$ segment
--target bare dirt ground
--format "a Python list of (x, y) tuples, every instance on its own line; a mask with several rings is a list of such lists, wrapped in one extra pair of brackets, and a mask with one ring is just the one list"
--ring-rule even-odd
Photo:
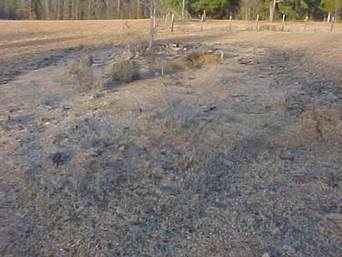
[[(250, 31), (254, 24), (234, 21), (232, 32), (227, 21), (213, 21), (206, 23), (202, 32), (198, 23), (177, 25), (175, 34), (167, 33), (167, 28), (160, 27), (154, 53), (137, 55), (147, 39), (148, 21), (122, 21), (16, 22), (0, 21), (0, 252), (2, 256), (228, 256), (236, 257), (283, 256), (303, 257), (340, 256), (342, 241), (341, 168), (342, 162), (342, 28), (337, 24), (334, 33), (329, 33), (329, 25), (320, 23), (309, 24), (305, 33), (301, 23), (286, 24), (286, 32), (268, 31), (270, 24), (262, 24), (260, 32)], [(107, 80), (103, 72), (131, 54), (136, 49), (133, 66), (120, 66), (120, 71), (127, 81)], [(84, 69), (78, 61), (92, 55), (93, 61)], [(131, 70), (136, 70), (137, 76), (132, 76)], [(223, 59), (216, 57), (224, 52)]]

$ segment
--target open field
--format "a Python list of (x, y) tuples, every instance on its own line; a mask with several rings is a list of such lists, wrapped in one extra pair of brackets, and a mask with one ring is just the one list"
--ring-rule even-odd
[(228, 21), (208, 21), (202, 29), (197, 21), (176, 26), (175, 33), (169, 33), (167, 27), (160, 25), (153, 52), (146, 50), (149, 20), (119, 20), (115, 21), (0, 21), (0, 255), (8, 257), (29, 256), (149, 256), (314, 257), (336, 257), (342, 254), (342, 192), (341, 188), (342, 144), (342, 25), (337, 23), (333, 33), (329, 32), (329, 24), (309, 23), (304, 33), (303, 23), (286, 23), (286, 32), (277, 31), (280, 25), (261, 23), (259, 32), (253, 30), (254, 23), (234, 21), (230, 32)]

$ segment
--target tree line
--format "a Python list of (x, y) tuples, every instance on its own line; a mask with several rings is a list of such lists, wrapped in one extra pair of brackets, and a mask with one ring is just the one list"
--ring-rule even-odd
[(0, 18), (11, 19), (33, 19), (56, 20), (67, 20), (90, 19), (102, 19), (125, 18), (140, 18), (148, 16), (149, 10), (149, 0), (0, 0)]
[(0, 19), (45, 19), (50, 20), (105, 19), (128, 18), (142, 18), (149, 17), (151, 5), (156, 6), (158, 13), (163, 14), (171, 12), (184, 16), (184, 12), (189, 17), (198, 17), (205, 10), (208, 16), (215, 18), (227, 18), (232, 15), (234, 18), (249, 19), (253, 19), (258, 13), (261, 18), (278, 19), (285, 13), (288, 19), (302, 19), (306, 17), (313, 19), (320, 20), (325, 19), (329, 21), (335, 16), (337, 20), (341, 15), (342, 0), (0, 0)]

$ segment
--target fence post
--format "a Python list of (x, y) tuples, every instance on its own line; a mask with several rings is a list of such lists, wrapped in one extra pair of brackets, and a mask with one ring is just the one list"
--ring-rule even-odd
[(156, 10), (154, 6), (153, 11), (153, 29), (156, 29)]
[(149, 3), (151, 4), (150, 9), (150, 35), (149, 46), (149, 50), (152, 51), (154, 36), (154, 25), (153, 10), (152, 1)]
[(232, 31), (232, 15), (230, 15), (229, 18), (229, 30)]
[(307, 25), (309, 17), (307, 16), (306, 15), (304, 22), (305, 22), (304, 27), (304, 33), (306, 31), (307, 27)]
[(172, 13), (171, 20), (171, 32), (175, 31), (174, 30), (174, 27), (175, 17), (174, 13)]
[(256, 30), (258, 33), (259, 29), (259, 14), (257, 14), (256, 23)]
[(332, 17), (331, 20), (330, 32), (333, 32), (335, 20), (335, 17)]
[(284, 31), (285, 27), (285, 19), (286, 15), (284, 14), (283, 13), (282, 20), (282, 31)]
[(203, 25), (206, 19), (206, 12), (204, 9), (201, 19), (201, 31), (203, 31)]

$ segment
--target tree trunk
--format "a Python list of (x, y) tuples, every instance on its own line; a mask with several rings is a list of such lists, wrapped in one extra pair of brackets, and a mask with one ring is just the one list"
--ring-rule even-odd
[(62, 8), (63, 12), (62, 11), (63, 18), (64, 20), (69, 19), (70, 19), (70, 4), (69, 0), (63, 0), (63, 10)]
[(75, 21), (76, 20), (79, 18), (79, 0), (72, 0), (72, 17)]
[(91, 19), (91, 1), (89, 1), (88, 4), (87, 17), (87, 19)]
[(29, 0), (28, 3), (28, 19), (30, 19), (31, 20), (33, 16), (32, 5), (32, 0)]
[(75, 17), (74, 13), (75, 15), (75, 0), (69, 0), (71, 1), (70, 12), (70, 19), (74, 19)]
[(80, 17), (80, 0), (76, 0), (76, 4), (75, 17), (77, 21)]
[(56, 0), (56, 19), (59, 20), (61, 19), (60, 6), (60, 0)]
[(48, 21), (50, 18), (50, 7), (49, 0), (45, 0), (45, 17)]
[(152, 51), (154, 36), (153, 19), (154, 21), (153, 12), (154, 7), (153, 3), (153, 0), (150, 0), (150, 35), (149, 46), (149, 50)]
[(60, 6), (59, 10), (60, 14), (59, 13), (60, 17), (60, 20), (64, 19), (64, 0), (61, 0), (60, 2)]
[(139, 18), (140, 18), (140, 0), (137, 0), (137, 12), (136, 17)]
[(276, 4), (276, 0), (270, 0), (269, 5), (269, 21), (272, 22), (273, 22), (274, 15)]
[(117, 0), (117, 18), (120, 18), (121, 2), (121, 0)]

